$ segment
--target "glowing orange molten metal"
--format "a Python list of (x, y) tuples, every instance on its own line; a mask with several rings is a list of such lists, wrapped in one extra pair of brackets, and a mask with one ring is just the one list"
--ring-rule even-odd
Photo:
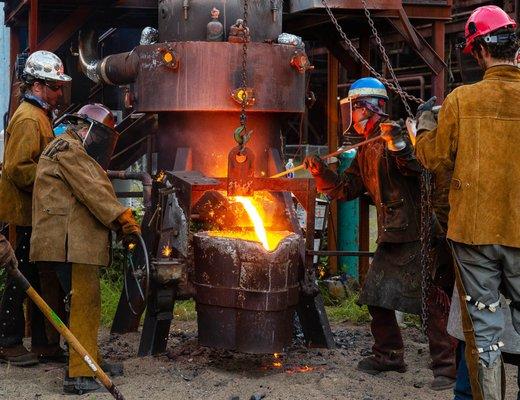
[[(259, 204), (251, 197), (236, 196), (229, 198), (231, 202), (240, 203), (246, 212), (241, 214), (239, 218), (239, 222), (236, 229), (212, 231), (208, 232), (210, 236), (233, 238), (258, 242), (268, 251), (274, 251), (282, 240), (291, 233), (287, 231), (271, 231), (267, 230), (264, 221), (269, 220), (266, 216), (265, 212)], [(254, 230), (245, 229), (244, 227), (250, 227), (252, 223)]]
[(268, 241), (267, 237), (267, 233), (265, 229), (264, 224), (257, 209), (253, 204), (250, 198), (245, 197), (241, 196), (236, 196), (235, 199), (236, 201), (241, 203), (248, 214), (254, 226), (255, 231), (258, 239), (266, 250), (271, 250)]

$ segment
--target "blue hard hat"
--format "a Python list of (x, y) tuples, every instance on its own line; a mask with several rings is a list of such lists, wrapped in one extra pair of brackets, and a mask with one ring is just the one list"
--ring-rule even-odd
[(367, 77), (356, 80), (352, 85), (349, 90), (348, 95), (349, 98), (354, 99), (360, 97), (367, 97), (384, 99), (386, 101), (390, 100), (389, 99), (386, 89), (382, 82), (375, 78), (371, 77)]

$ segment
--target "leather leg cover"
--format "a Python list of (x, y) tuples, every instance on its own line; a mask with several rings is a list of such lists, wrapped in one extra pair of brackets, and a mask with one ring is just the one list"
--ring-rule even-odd
[(449, 312), (449, 308), (440, 307), (436, 299), (436, 291), (443, 290), (437, 287), (433, 287), (430, 295), (427, 301), (428, 313), (428, 328), (427, 332), (430, 354), (432, 361), (433, 373), (435, 377), (440, 376), (444, 376), (456, 379), (456, 367), (455, 352), (457, 344), (457, 340), (448, 334), (446, 329)]
[[(100, 291), (99, 270), (99, 266), (80, 264), (72, 264), (72, 288), (70, 318), (70, 330), (84, 347), (93, 359), (98, 363), (98, 347), (97, 336), (100, 323), (101, 307)], [(69, 377), (90, 376), (94, 376), (94, 374), (79, 355), (70, 347), (69, 368)]]
[(383, 363), (404, 365), (404, 354), (403, 350), (404, 346), (400, 330), (396, 320), (394, 310), (385, 309), (380, 307), (368, 306), (369, 311), (372, 317), (371, 326), (371, 331), (374, 338), (373, 352), (375, 356), (381, 359)]

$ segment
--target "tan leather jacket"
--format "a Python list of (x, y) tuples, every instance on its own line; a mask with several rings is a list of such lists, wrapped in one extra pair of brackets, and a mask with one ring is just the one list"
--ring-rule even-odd
[(105, 172), (86, 152), (83, 146), (77, 139), (66, 133), (53, 141), (43, 152), (37, 169), (33, 195), (33, 226), (30, 257), (32, 261), (55, 261), (97, 265), (107, 265), (109, 261), (109, 230), (120, 228), (115, 220), (127, 209), (118, 202), (111, 183)]
[(437, 175), (451, 177), (449, 196), (448, 238), (458, 242), (469, 244), (493, 244), (520, 247), (520, 163), (520, 107), (520, 68), (502, 65), (489, 68), (480, 82), (459, 87), (446, 97), (441, 109), (438, 120), (438, 127), (419, 136), (416, 145), (416, 155), (425, 166)]
[(4, 163), (0, 180), (0, 221), (6, 222), (20, 226), (31, 226), (31, 199), (37, 164), (41, 153), (54, 136), (49, 118), (43, 109), (23, 100), (13, 115), (6, 130), (8, 139), (4, 154)]

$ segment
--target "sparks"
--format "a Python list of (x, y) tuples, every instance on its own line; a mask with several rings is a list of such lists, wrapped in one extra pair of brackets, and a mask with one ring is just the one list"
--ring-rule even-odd
[(252, 202), (250, 198), (245, 197), (241, 196), (236, 196), (235, 200), (243, 205), (250, 218), (253, 223), (255, 232), (258, 238), (258, 239), (266, 250), (270, 250), (269, 245), (267, 238), (267, 233), (264, 226), (262, 219), (258, 211)]
[(163, 247), (162, 251), (162, 255), (169, 258), (172, 253), (173, 248), (167, 245)]

